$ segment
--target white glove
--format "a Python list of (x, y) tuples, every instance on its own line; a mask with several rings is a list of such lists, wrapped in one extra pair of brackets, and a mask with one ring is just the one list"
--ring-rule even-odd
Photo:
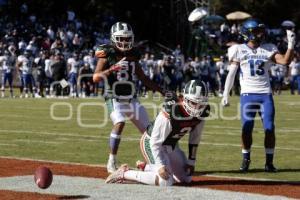
[(230, 106), (229, 100), (228, 96), (224, 96), (221, 101), (222, 106), (224, 106), (225, 107)]
[(123, 57), (120, 61), (115, 64), (116, 65), (120, 66), (127, 67), (129, 62), (127, 60), (126, 62), (126, 57)]
[(294, 49), (294, 47), (296, 40), (295, 34), (294, 32), (290, 30), (286, 30), (287, 34), (288, 49)]
[(128, 67), (128, 61), (125, 61), (126, 57), (123, 57), (122, 59), (110, 67), (109, 70), (111, 72), (117, 72), (127, 67)]

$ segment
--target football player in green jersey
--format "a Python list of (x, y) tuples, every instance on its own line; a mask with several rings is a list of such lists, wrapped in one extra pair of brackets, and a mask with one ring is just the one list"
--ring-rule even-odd
[(107, 165), (107, 171), (110, 173), (116, 170), (116, 157), (121, 138), (121, 134), (125, 124), (126, 116), (134, 123), (141, 133), (144, 133), (149, 122), (148, 116), (144, 107), (138, 102), (135, 88), (137, 79), (139, 79), (148, 87), (152, 90), (159, 91), (162, 95), (163, 93), (162, 89), (148, 78), (144, 73), (138, 62), (140, 58), (140, 55), (137, 49), (133, 47), (134, 39), (134, 35), (131, 27), (129, 24), (122, 22), (116, 22), (111, 28), (111, 45), (100, 45), (95, 52), (95, 54), (98, 59), (96, 68), (93, 77), (93, 81), (96, 83), (104, 80), (104, 95), (106, 103), (113, 125), (110, 135), (110, 153)]
[[(130, 170), (127, 165), (123, 165), (106, 179), (106, 183), (121, 183), (125, 181), (135, 181), (141, 183), (152, 185), (169, 186), (177, 182), (184, 183), (188, 183), (192, 181), (191, 177), (194, 171), (197, 149), (203, 130), (205, 121), (204, 118), (209, 116), (210, 108), (208, 101), (208, 92), (206, 84), (203, 81), (191, 80), (186, 85), (182, 96), (177, 97), (175, 94), (166, 98), (163, 108), (156, 118), (153, 123), (150, 124), (141, 139), (140, 145), (142, 153), (147, 163), (138, 163), (138, 168), (142, 169), (141, 171), (135, 170)], [(189, 147), (188, 158), (180, 148), (178, 142), (186, 133), (189, 133), (188, 146)]]

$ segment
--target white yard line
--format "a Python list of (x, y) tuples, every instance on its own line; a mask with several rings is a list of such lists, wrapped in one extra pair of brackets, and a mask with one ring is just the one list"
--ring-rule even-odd
[(12, 144), (10, 143), (11, 144), (6, 143), (0, 143), (0, 146), (20, 146), (16, 144)]
[(43, 140), (31, 139), (15, 139), (11, 141), (20, 142), (33, 143), (37, 143), (52, 144), (56, 144), (54, 145), (62, 144), (63, 142), (47, 141)]
[[(93, 139), (109, 139), (109, 137), (107, 136), (80, 135), (73, 133), (62, 133), (50, 132), (36, 131), (32, 131), (8, 130), (0, 130), (0, 132), (4, 132), (23, 133), (28, 133), (40, 135), (41, 135), (62, 136), (80, 138), (82, 138), (82, 140), (91, 139), (89, 140), (93, 141)], [(224, 143), (217, 143), (205, 142), (201, 142), (202, 145), (224, 146), (240, 147), (240, 144)], [(277, 147), (275, 148), (278, 150), (298, 151), (300, 151), (300, 148), (279, 147)], [(121, 138), (124, 141), (139, 141), (140, 139), (141, 138), (135, 137), (127, 137), (125, 136)], [(265, 147), (263, 146), (254, 145), (251, 147), (255, 148), (259, 148), (260, 149)], [(62, 140), (66, 141), (69, 139), (65, 138)], [(70, 138), (69, 141), (72, 141), (72, 138)], [(188, 143), (185, 141), (181, 142), (184, 143)], [(55, 138), (58, 140), (59, 140), (59, 138)]]
[(75, 165), (87, 166), (96, 167), (105, 167), (106, 169), (106, 165), (91, 164), (81, 163), (73, 162), (57, 161), (50, 160), (36, 159), (28, 158), (24, 157), (10, 156), (0, 156), (0, 158), (9, 159), (15, 159), (25, 161), (43, 162), (45, 162), (58, 164)]

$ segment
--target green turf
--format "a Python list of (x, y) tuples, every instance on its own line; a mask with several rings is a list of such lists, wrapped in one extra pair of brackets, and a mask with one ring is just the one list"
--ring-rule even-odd
[[(108, 154), (108, 138), (111, 128), (110, 119), (105, 127), (92, 127), (102, 123), (104, 118), (103, 109), (100, 104), (104, 100), (98, 99), (0, 99), (0, 156), (22, 157), (26, 158), (96, 164), (105, 164)], [(251, 171), (245, 175), (237, 172), (241, 161), (240, 136), (240, 123), (239, 119), (231, 120), (221, 120), (220, 115), (231, 117), (236, 116), (236, 109), (238, 105), (239, 97), (231, 97), (231, 107), (227, 108), (221, 112), (217, 104), (213, 106), (213, 116), (217, 116), (217, 119), (207, 121), (198, 154), (197, 167), (197, 172), (217, 175), (274, 179), (296, 181), (300, 181), (300, 107), (299, 96), (292, 96), (285, 94), (280, 96), (275, 96), (276, 110), (276, 124), (277, 146), (275, 158), (275, 163), (279, 170), (277, 174), (269, 174), (262, 171), (264, 164), (263, 134), (260, 120), (256, 121), (253, 141)], [(125, 127), (119, 152), (119, 161), (133, 165), (137, 159), (142, 159), (139, 149), (139, 142), (140, 134), (130, 121)], [(55, 120), (51, 118), (51, 106), (55, 108), (53, 112), (56, 118), (64, 118), (64, 120)], [(187, 141), (185, 137), (179, 144), (186, 151)], [(149, 115), (152, 119), (158, 109), (148, 109)], [(151, 104), (152, 98), (140, 100), (144, 104)], [(221, 98), (213, 98), (211, 102), (218, 103)], [(155, 101), (158, 106), (162, 101)], [(82, 116), (78, 120), (79, 111)], [(81, 122), (85, 127), (79, 126)]]

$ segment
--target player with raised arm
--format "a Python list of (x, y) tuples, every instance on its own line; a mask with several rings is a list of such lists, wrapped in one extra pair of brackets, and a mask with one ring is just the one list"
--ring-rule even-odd
[(111, 45), (101, 45), (96, 49), (95, 54), (98, 59), (96, 68), (93, 77), (93, 81), (96, 83), (104, 80), (104, 95), (109, 114), (113, 124), (113, 128), (110, 134), (109, 144), (110, 146), (110, 153), (107, 165), (107, 171), (110, 173), (116, 170), (116, 157), (121, 138), (121, 134), (125, 125), (126, 117), (129, 117), (142, 134), (144, 132), (149, 123), (148, 115), (144, 107), (138, 102), (135, 87), (137, 79), (141, 80), (145, 86), (149, 87), (151, 90), (158, 91), (163, 94), (162, 89), (152, 81), (144, 74), (142, 69), (138, 62), (140, 58), (140, 55), (137, 49), (133, 47), (134, 41), (134, 36), (132, 28), (129, 24), (122, 22), (116, 22), (111, 28)]
[(234, 45), (228, 49), (229, 64), (229, 72), (226, 80), (223, 98), (221, 102), (223, 106), (229, 106), (229, 94), (234, 82), (234, 77), (239, 67), (240, 70), (241, 100), (240, 98), (241, 108), (242, 130), (242, 134), (241, 138), (242, 142), (242, 150), (243, 160), (239, 171), (247, 172), (250, 164), (250, 156), (252, 141), (252, 133), (254, 125), (254, 119), (257, 112), (260, 114), (262, 120), (265, 136), (264, 143), (266, 156), (265, 169), (266, 172), (275, 172), (278, 170), (273, 166), (273, 161), (275, 145), (275, 126), (274, 124), (275, 110), (270, 83), (269, 73), (270, 67), (272, 62), (284, 65), (288, 65), (291, 61), (293, 56), (295, 41), (295, 33), (290, 30), (287, 30), (288, 49), (284, 55), (279, 53), (275, 45), (268, 43), (264, 43), (264, 37), (266, 32), (264, 23), (256, 19), (249, 19), (243, 23), (241, 33), (246, 43)]
[[(147, 130), (142, 137), (140, 143), (141, 150), (144, 157), (147, 162), (143, 166), (140, 162), (138, 166), (142, 166), (142, 171), (136, 170), (130, 170), (127, 165), (122, 165), (118, 170), (106, 178), (106, 183), (121, 183), (125, 181), (133, 181), (149, 185), (170, 186), (177, 182), (180, 183), (187, 183), (191, 182), (195, 166), (198, 145), (199, 145), (205, 122), (203, 119), (209, 115), (210, 107), (208, 104), (208, 92), (206, 84), (204, 82), (196, 80), (191, 80), (186, 85), (184, 89), (183, 96), (178, 97), (174, 94), (170, 96), (167, 96), (162, 109), (154, 121), (148, 126)], [(180, 148), (178, 142), (185, 134), (189, 134), (188, 145), (189, 151), (187, 158), (185, 154)]]

